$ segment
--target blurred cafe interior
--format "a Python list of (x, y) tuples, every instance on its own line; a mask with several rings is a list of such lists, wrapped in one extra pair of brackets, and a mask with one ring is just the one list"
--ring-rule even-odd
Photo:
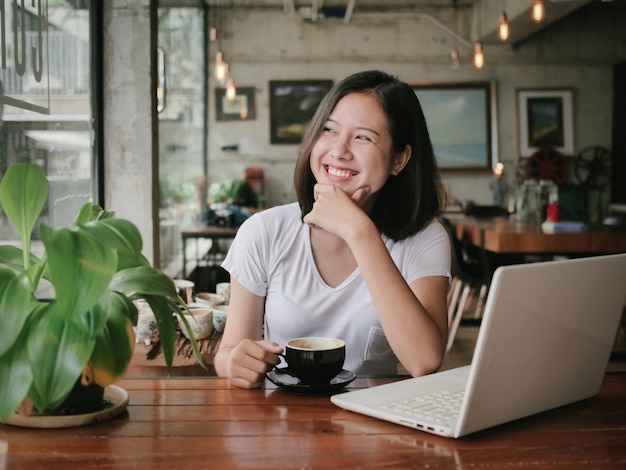
[[(92, 200), (137, 224), (143, 236), (145, 256), (173, 278), (193, 279), (198, 290), (213, 291), (217, 283), (229, 280), (218, 264), (239, 224), (254, 211), (295, 200), (292, 175), (300, 137), (320, 98), (331, 84), (360, 69), (382, 69), (411, 84), (423, 104), (447, 194), (450, 220), (484, 212), (522, 223), (534, 223), (538, 233), (547, 216), (546, 205), (558, 203), (560, 221), (611, 233), (610, 244), (599, 248), (542, 251), (541, 256), (626, 251), (626, 2), (615, 0), (158, 0), (125, 1), (60, 0), (55, 2), (5, 2), (2, 14), (2, 68), (0, 72), (0, 178), (13, 162), (33, 161), (43, 165), (50, 183), (50, 199), (42, 221), (55, 227), (69, 223), (84, 202)], [(528, 192), (539, 193), (547, 187), (542, 213), (529, 212)], [(16, 243), (17, 236), (0, 212), (0, 243)]]

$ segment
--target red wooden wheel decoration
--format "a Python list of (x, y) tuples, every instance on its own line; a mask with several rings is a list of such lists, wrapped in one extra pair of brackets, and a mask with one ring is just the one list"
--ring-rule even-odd
[(552, 148), (544, 148), (538, 150), (530, 156), (527, 164), (528, 176), (534, 179), (541, 180), (552, 180), (559, 186), (567, 181), (568, 165), (566, 157), (559, 152)]

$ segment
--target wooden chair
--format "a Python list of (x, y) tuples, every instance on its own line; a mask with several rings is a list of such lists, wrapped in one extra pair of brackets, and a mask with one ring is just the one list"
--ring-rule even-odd
[(451, 349), (462, 318), (467, 308), (471, 292), (477, 295), (476, 305), (473, 314), (474, 319), (481, 319), (491, 278), (490, 270), (484, 250), (471, 246), (466, 245), (456, 237), (455, 230), (450, 220), (444, 217), (438, 218), (448, 233), (451, 247), (452, 275), (452, 282), (448, 300), (448, 340), (446, 348), (446, 353)]

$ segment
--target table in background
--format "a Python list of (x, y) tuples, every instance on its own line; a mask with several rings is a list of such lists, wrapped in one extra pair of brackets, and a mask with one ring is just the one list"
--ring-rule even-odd
[(626, 228), (622, 227), (596, 226), (591, 226), (588, 231), (576, 233), (543, 233), (540, 227), (534, 224), (521, 223), (511, 219), (501, 217), (489, 218), (480, 218), (464, 216), (447, 216), (455, 226), (457, 237), (494, 253), (504, 254), (508, 253), (527, 254), (554, 254), (593, 255), (626, 252)]
[(197, 239), (209, 239), (212, 241), (211, 250), (217, 249), (217, 241), (221, 239), (234, 239), (238, 229), (235, 227), (227, 227), (213, 226), (201, 224), (193, 224), (186, 227), (181, 231), (182, 241), (183, 260), (182, 277), (186, 280), (187, 272), (187, 259), (186, 252), (188, 239), (196, 239), (196, 264), (198, 264), (201, 257), (198, 248)]
[[(456, 440), (432, 435), (343, 410), (330, 403), (329, 397), (293, 395), (278, 389), (252, 390), (232, 389), (223, 378), (191, 379), (152, 379), (124, 380), (118, 384), (129, 392), (130, 402), (127, 412), (111, 421), (86, 427), (52, 430), (24, 429), (0, 425), (0, 467), (6, 470), (45, 468), (49, 470), (92, 468), (204, 469), (209, 468), (362, 468), (366, 467), (405, 468), (519, 468), (626, 468), (626, 374), (607, 374), (598, 396), (564, 407), (503, 425)], [(357, 378), (349, 388), (361, 388), (397, 379), (377, 379)]]

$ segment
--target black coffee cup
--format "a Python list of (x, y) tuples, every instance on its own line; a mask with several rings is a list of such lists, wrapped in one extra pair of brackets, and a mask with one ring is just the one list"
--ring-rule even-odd
[(299, 379), (303, 384), (323, 384), (328, 383), (341, 372), (345, 358), (345, 341), (336, 338), (320, 337), (302, 337), (289, 340), (286, 344), (284, 356), (287, 362), (288, 368), (288, 372)]

